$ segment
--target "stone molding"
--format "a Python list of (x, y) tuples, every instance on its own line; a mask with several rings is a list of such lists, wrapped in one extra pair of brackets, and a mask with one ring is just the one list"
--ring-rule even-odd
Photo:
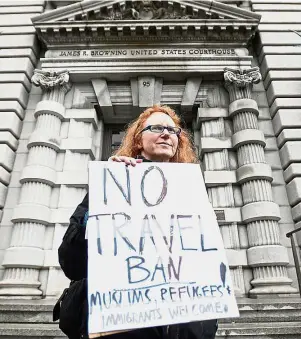
[(231, 149), (232, 147), (232, 142), (230, 137), (226, 138), (202, 137), (200, 141), (200, 146), (202, 154), (208, 152), (225, 149)]
[[(233, 67), (243, 67), (247, 68), (251, 66), (252, 57), (245, 55), (241, 56), (235, 55), (217, 56), (207, 55), (189, 60), (179, 57), (171, 61), (163, 55), (163, 57), (150, 59), (138, 58), (128, 58), (124, 60), (117, 60), (117, 57), (111, 58), (97, 58), (91, 57), (83, 58), (73, 57), (69, 58), (63, 57), (47, 57), (41, 60), (42, 68), (46, 70), (61, 70), (67, 67), (74, 81), (91, 81), (91, 73), (100, 74), (109, 81), (116, 81), (117, 74), (123, 74), (123, 78), (126, 82), (139, 74), (143, 74), (146, 76), (153, 76), (154, 72), (159, 72), (170, 79), (175, 79), (178, 73), (192, 74), (209, 73), (222, 75), (225, 65)], [(78, 48), (86, 48), (86, 46), (78, 46)]]
[(242, 208), (242, 220), (246, 223), (247, 223), (259, 220), (274, 220), (279, 221), (280, 219), (280, 213), (279, 206), (273, 202), (267, 201), (258, 201), (260, 202), (256, 202), (244, 205)]
[(15, 223), (28, 222), (28, 221), (40, 223), (46, 226), (50, 224), (51, 216), (51, 210), (49, 207), (30, 203), (26, 204), (19, 204), (14, 210), (13, 215), (11, 220)]
[(36, 146), (43, 146), (48, 147), (56, 151), (57, 152), (59, 152), (60, 148), (61, 141), (59, 137), (51, 135), (47, 135), (47, 131), (46, 133), (41, 131), (34, 131), (36, 132), (32, 133), (28, 141), (27, 148), (29, 149)]
[(10, 247), (6, 252), (6, 254), (2, 265), (5, 267), (13, 267), (16, 263), (19, 265), (23, 265), (29, 268), (38, 268), (42, 266), (43, 266), (44, 258), (44, 252), (42, 249), (38, 248), (32, 248), (28, 247), (28, 248), (24, 247), (21, 251), (18, 248), (14, 247)]
[(273, 180), (271, 167), (267, 164), (263, 163), (253, 163), (251, 164), (247, 164), (239, 167), (236, 172), (237, 178), (237, 182), (241, 184), (242, 184), (249, 181), (258, 179), (259, 180), (267, 180), (271, 182)]
[(41, 100), (37, 105), (35, 109), (35, 111), (34, 115), (36, 119), (39, 115), (47, 113), (50, 114), (57, 116), (60, 120), (63, 120), (65, 116), (65, 108), (61, 103), (51, 100)]
[(264, 134), (262, 131), (253, 129), (244, 129), (246, 130), (239, 131), (232, 135), (232, 144), (235, 149), (243, 145), (249, 144), (251, 144), (249, 143), (262, 145), (264, 147), (266, 146), (265, 137), (264, 139)]
[[(248, 262), (250, 266), (255, 267), (261, 265), (268, 266), (272, 265), (276, 263), (278, 265), (284, 265), (286, 264), (288, 260), (288, 256), (286, 248), (282, 246), (278, 245), (271, 245), (267, 246), (261, 246), (260, 250), (255, 248), (255, 247), (250, 248), (247, 252)], [(284, 280), (287, 281), (287, 278)]]
[(22, 184), (29, 181), (36, 181), (41, 182), (47, 184), (51, 186), (55, 186), (56, 182), (57, 174), (55, 170), (49, 167), (38, 165), (29, 165), (24, 168), (21, 174), (20, 179), (20, 183)]
[(218, 184), (220, 185), (224, 184), (235, 183), (237, 182), (236, 177), (236, 171), (232, 171), (228, 170), (229, 171), (223, 170), (225, 171), (204, 171), (203, 176), (204, 174), (204, 182), (205, 180), (206, 187), (215, 186)]
[[(259, 115), (259, 111), (257, 103), (255, 100), (246, 98), (242, 98), (244, 99), (238, 99), (230, 103), (229, 108), (229, 116), (232, 117), (236, 114), (247, 111), (256, 114), (257, 116)], [(230, 85), (229, 83), (228, 86)]]

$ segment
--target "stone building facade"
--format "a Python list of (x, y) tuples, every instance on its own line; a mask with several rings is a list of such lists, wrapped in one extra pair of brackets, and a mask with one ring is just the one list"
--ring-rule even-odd
[(228, 257), (237, 297), (278, 297), (298, 294), (298, 287), (290, 243), (284, 234), (301, 225), (301, 219), (301, 129), (301, 37), (297, 34), (301, 27), (300, 18), (301, 4), (300, 0), (249, 0), (149, 1), (87, 0), (83, 1), (0, 1), (0, 66), (0, 298), (25, 299), (56, 298), (68, 283), (59, 267), (57, 251), (71, 214), (86, 192), (88, 180), (87, 170), (88, 160), (106, 160), (122, 138), (124, 125), (137, 116), (143, 109), (156, 103), (169, 105), (177, 111), (193, 134), (199, 153), (209, 198), (216, 212)]

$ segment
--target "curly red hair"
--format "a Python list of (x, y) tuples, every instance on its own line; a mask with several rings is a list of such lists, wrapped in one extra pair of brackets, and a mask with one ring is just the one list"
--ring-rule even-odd
[[(147, 109), (139, 115), (139, 117), (131, 123), (129, 125), (127, 129), (124, 137), (120, 146), (117, 150), (114, 155), (121, 156), (126, 156), (136, 158), (141, 152), (141, 148), (138, 146), (141, 145), (141, 133), (140, 133), (144, 126), (145, 121), (155, 112), (162, 112), (168, 115), (174, 122), (177, 127), (180, 127), (180, 119), (178, 115), (168, 106), (163, 106), (155, 105)], [(193, 145), (192, 139), (190, 134), (187, 130), (183, 129), (179, 137), (177, 150), (173, 158), (170, 159), (170, 162), (179, 163), (198, 163), (198, 158)]]

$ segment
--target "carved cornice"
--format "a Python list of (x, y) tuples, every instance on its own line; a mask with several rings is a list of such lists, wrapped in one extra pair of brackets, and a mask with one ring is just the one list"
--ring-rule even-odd
[(76, 22), (37, 24), (36, 27), (39, 37), (48, 46), (67, 46), (71, 44), (82, 44), (85, 48), (87, 43), (93, 44), (98, 44), (103, 42), (152, 41), (200, 41), (221, 42), (221, 41), (245, 44), (252, 38), (257, 28), (257, 23), (245, 21), (234, 22), (231, 20), (179, 20), (167, 20), (134, 20), (136, 21), (122, 20), (112, 21), (105, 20), (86, 22), (82, 21)]
[(224, 78), (226, 83), (226, 86), (233, 85), (240, 88), (243, 88), (254, 83), (256, 84), (260, 82), (262, 78), (258, 67), (252, 67), (254, 68), (240, 70), (242, 69), (225, 68), (224, 74)]
[(112, 0), (96, 1), (88, 0), (80, 3), (74, 4), (45, 13), (32, 19), (34, 25), (41, 40), (49, 47), (65, 46), (78, 43), (79, 47), (88, 44), (96, 44), (110, 42), (161, 41), (203, 41), (218, 42), (222, 41), (246, 44), (254, 34), (260, 19), (260, 15), (212, 0), (192, 1), (136, 1), (132, 2)]
[(37, 69), (36, 69), (32, 78), (32, 82), (35, 86), (40, 87), (45, 91), (53, 90), (56, 86), (61, 88), (67, 93), (71, 87), (71, 85), (69, 81), (69, 71), (63, 70), (64, 71), (55, 72), (45, 71)]

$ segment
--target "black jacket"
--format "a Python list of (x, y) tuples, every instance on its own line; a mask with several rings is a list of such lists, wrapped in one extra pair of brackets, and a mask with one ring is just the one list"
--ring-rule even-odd
[[(87, 242), (85, 239), (85, 227), (83, 224), (85, 214), (88, 210), (88, 193), (83, 200), (78, 206), (70, 219), (70, 224), (65, 234), (61, 245), (58, 251), (60, 265), (65, 274), (69, 279), (78, 281), (87, 278)], [(177, 325), (154, 327), (135, 330), (118, 334), (110, 335), (108, 339), (161, 339), (165, 338), (176, 339), (214, 339), (217, 328), (217, 320), (209, 320), (206, 321), (186, 323)], [(86, 329), (87, 317), (87, 305), (85, 305), (84, 309), (82, 322), (86, 325), (82, 328)]]

